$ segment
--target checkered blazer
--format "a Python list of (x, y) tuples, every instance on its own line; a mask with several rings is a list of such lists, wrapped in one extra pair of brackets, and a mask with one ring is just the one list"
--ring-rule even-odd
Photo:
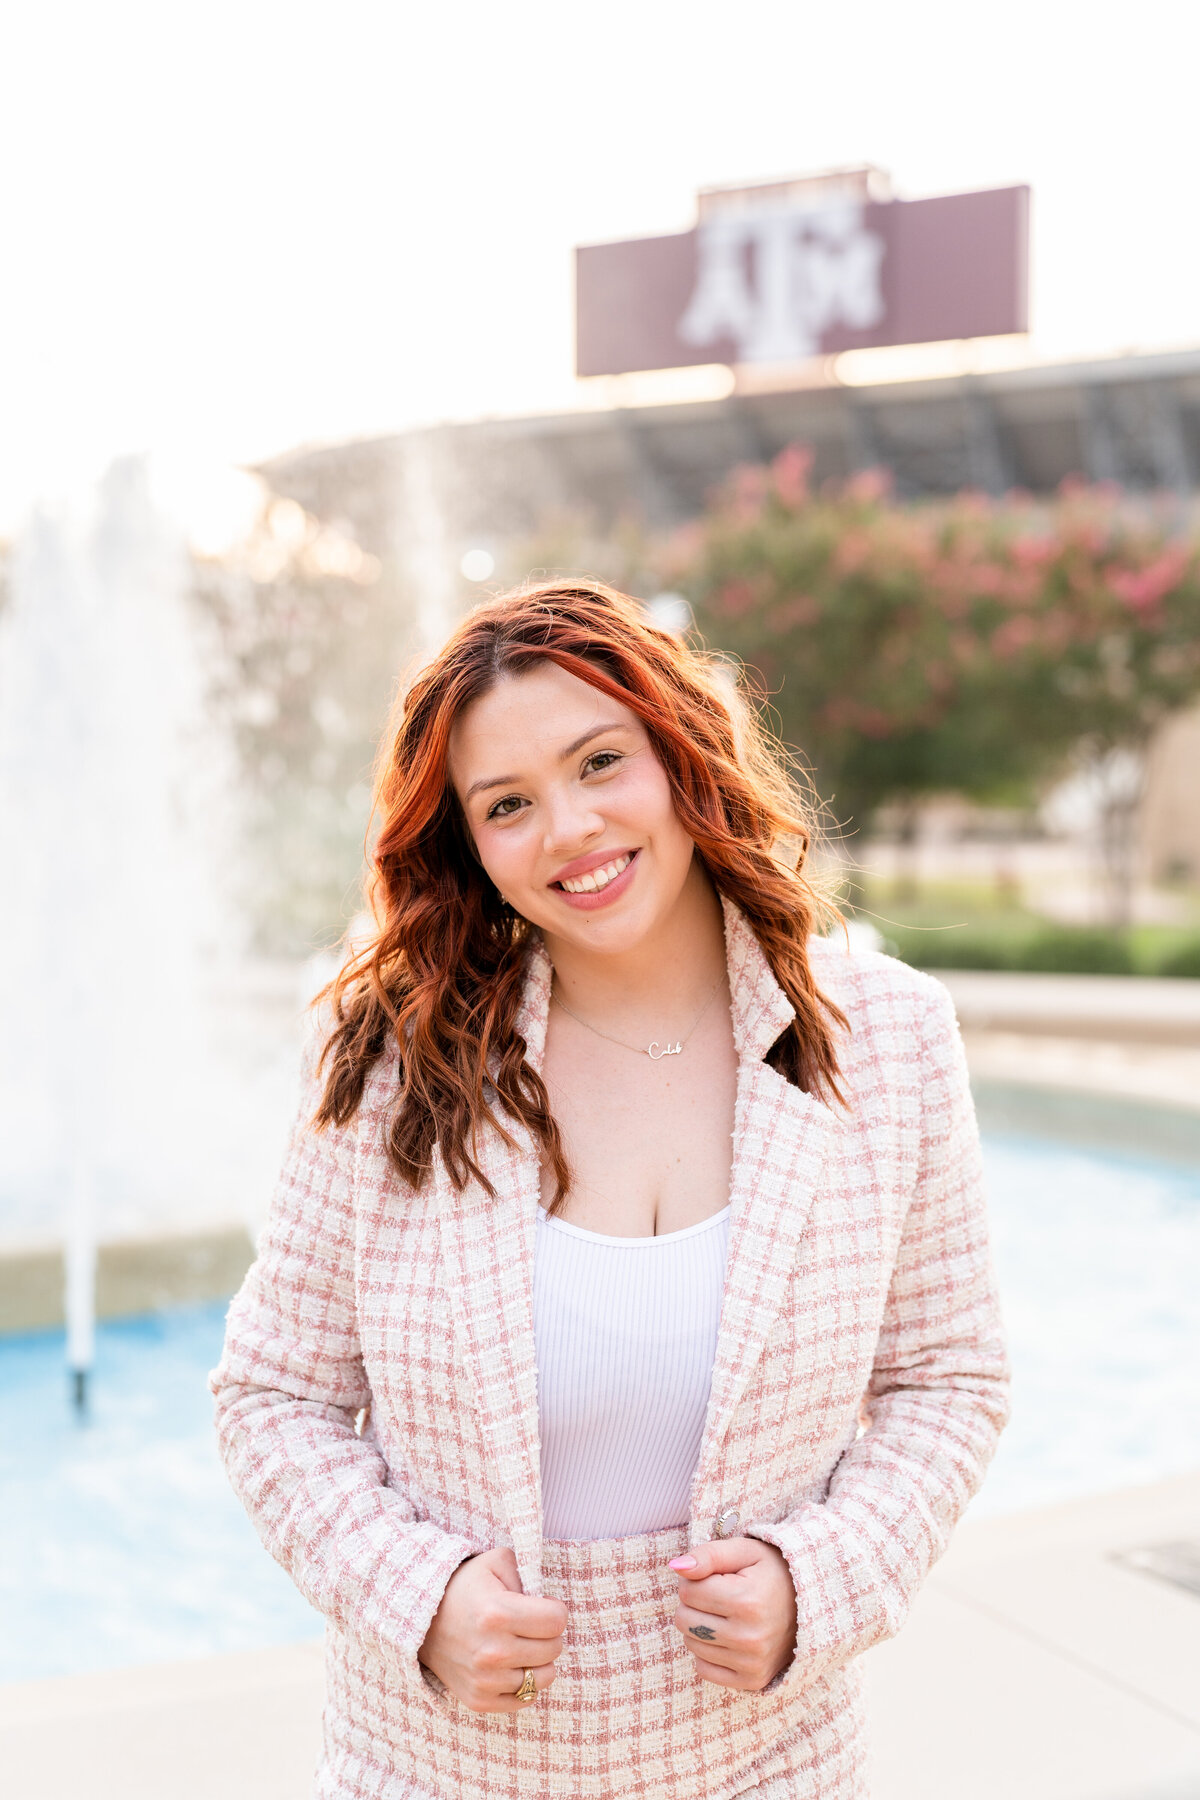
[[(728, 1264), (709, 1407), (691, 1498), (690, 1541), (743, 1532), (778, 1545), (793, 1574), (799, 1612), (796, 1657), (766, 1696), (737, 1696), (739, 1707), (782, 1707), (780, 1730), (802, 1730), (808, 1696), (829, 1693), (852, 1657), (895, 1632), (987, 1465), (1006, 1415), (1006, 1365), (987, 1247), (978, 1137), (951, 1000), (942, 984), (889, 958), (814, 939), (810, 948), (816, 982), (850, 1020), (840, 1048), (848, 1110), (795, 1089), (762, 1060), (793, 1013), (743, 915), (726, 904), (726, 942), (738, 1067)], [(503, 1757), (456, 1769), (446, 1736), (405, 1768), (405, 1748), (449, 1730), (450, 1699), (434, 1705), (417, 1655), (451, 1573), (471, 1553), (511, 1544), (527, 1593), (542, 1588), (541, 1498), (531, 1284), (539, 1179), (537, 1151), (523, 1131), (513, 1149), (492, 1134), (480, 1149), (496, 1197), (477, 1184), (456, 1195), (441, 1167), (418, 1193), (405, 1189), (386, 1157), (381, 1133), (394, 1076), (381, 1062), (352, 1124), (317, 1135), (308, 1124), (318, 1092), (312, 1072), (256, 1263), (231, 1307), (224, 1356), (212, 1379), (221, 1449), (229, 1475), (266, 1545), (329, 1622), (330, 1691), (321, 1795), (353, 1800), (540, 1791), (505, 1775)], [(540, 945), (532, 951), (518, 1025), (536, 1067), (544, 1047), (551, 967)], [(725, 1782), (710, 1768), (700, 1789), (670, 1774), (626, 1790), (647, 1796), (740, 1793), (750, 1784), (731, 1764)], [(793, 1790), (843, 1800), (862, 1790), (849, 1776)], [(480, 1724), (511, 1736), (537, 1711)], [(370, 1690), (371, 1706), (351, 1719), (353, 1694)], [(370, 1428), (357, 1436), (355, 1416), (370, 1404)]]

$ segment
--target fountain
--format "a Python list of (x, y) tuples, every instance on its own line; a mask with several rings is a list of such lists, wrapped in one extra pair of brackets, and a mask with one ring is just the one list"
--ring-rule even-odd
[(415, 643), (418, 655), (427, 655), (436, 650), (448, 634), (462, 608), (462, 598), (455, 576), (458, 561), (446, 503), (449, 475), (444, 446), (432, 431), (416, 431), (406, 434), (400, 445), (401, 502), (395, 536), (396, 553), (411, 592)]
[(57, 1243), (63, 1247), (70, 1384), (78, 1408), (85, 1408), (91, 1366), (97, 1246), (249, 1215), (278, 1135), (272, 1116), (266, 1152), (245, 1153), (247, 1134), (263, 1137), (253, 1081), (219, 1041), (222, 996), (232, 985), (241, 947), (219, 875), (231, 866), (234, 836), (229, 755), (205, 721), (203, 656), (188, 605), (188, 567), (184, 543), (151, 501), (146, 463), (126, 458), (108, 470), (89, 519), (42, 510), (15, 547), (11, 601), (0, 623), (0, 1013), (0, 1244)]

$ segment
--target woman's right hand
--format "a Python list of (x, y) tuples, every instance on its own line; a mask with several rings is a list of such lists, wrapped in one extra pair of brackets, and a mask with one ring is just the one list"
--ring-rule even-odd
[(483, 1713), (507, 1713), (525, 1710), (515, 1697), (528, 1667), (533, 1669), (537, 1691), (545, 1690), (556, 1678), (555, 1661), (561, 1653), (567, 1615), (565, 1606), (555, 1599), (530, 1597), (523, 1594), (513, 1551), (506, 1547), (483, 1552), (462, 1563), (451, 1577), (418, 1655), (420, 1661), (470, 1710)]

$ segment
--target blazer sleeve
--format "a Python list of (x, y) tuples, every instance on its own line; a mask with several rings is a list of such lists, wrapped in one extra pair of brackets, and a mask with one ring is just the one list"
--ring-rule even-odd
[(980, 1484), (1008, 1415), (1008, 1367), (988, 1246), (980, 1144), (962, 1044), (948, 990), (930, 980), (920, 1021), (921, 1140), (917, 1176), (910, 1196), (864, 1404), (866, 1426), (836, 1466), (824, 1503), (808, 1503), (776, 1525), (753, 1525), (753, 1535), (775, 1544), (787, 1558), (797, 1593), (797, 1656), (772, 1686), (806, 1682), (898, 1631), (925, 1575), (946, 1547), (952, 1528)]
[(211, 1378), (220, 1451), (228, 1476), (267, 1549), (291, 1576), (301, 1593), (336, 1626), (392, 1659), (401, 1678), (423, 1681), (417, 1655), (452, 1572), (479, 1547), (422, 1519), (403, 1492), (390, 1484), (388, 1467), (370, 1436), (356, 1433), (356, 1416), (372, 1400), (358, 1342), (354, 1269), (354, 1125), (317, 1132), (309, 1122), (321, 1092), (310, 1059), (303, 1094), (258, 1256), (230, 1309), (222, 1358)]

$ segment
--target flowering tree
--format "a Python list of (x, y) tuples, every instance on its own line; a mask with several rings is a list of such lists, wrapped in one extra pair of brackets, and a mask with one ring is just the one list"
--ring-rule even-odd
[(997, 503), (971, 493), (947, 502), (899, 506), (878, 471), (812, 492), (808, 451), (792, 446), (767, 467), (741, 468), (673, 545), (670, 579), (688, 594), (705, 637), (756, 670), (791, 744), (842, 824), (861, 830), (884, 801), (910, 807), (932, 791), (956, 790), (986, 801), (1010, 797), (1058, 770), (1081, 745), (1094, 757), (1139, 750), (1164, 715), (1200, 694), (1200, 545), (1160, 506), (1135, 506), (1110, 488), (1070, 486), (1048, 503), (1017, 494)]

